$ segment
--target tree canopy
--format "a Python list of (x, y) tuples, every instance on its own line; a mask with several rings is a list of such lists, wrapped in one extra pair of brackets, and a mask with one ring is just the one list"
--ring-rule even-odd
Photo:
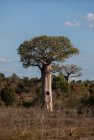
[(31, 41), (26, 41), (21, 44), (18, 49), (18, 54), (20, 55), (20, 59), (24, 67), (26, 68), (30, 66), (36, 66), (40, 69), (41, 73), (42, 85), (42, 103), (44, 108), (45, 106), (47, 110), (52, 111), (53, 111), (52, 96), (52, 78), (51, 72), (52, 68), (51, 64), (57, 62), (64, 62), (65, 60), (66, 59), (70, 57), (74, 54), (80, 53), (78, 52), (80, 51), (76, 48), (74, 48), (71, 42), (67, 37), (61, 36), (44, 36), (46, 35), (42, 36), (36, 37), (30, 40)]
[(42, 36), (36, 37), (32, 39), (29, 41), (25, 41), (19, 46), (18, 51), (17, 49), (19, 56), (20, 54), (20, 59), (24, 67), (26, 68), (30, 66), (37, 66), (41, 69), (43, 65), (48, 65), (52, 63), (50, 62), (62, 62), (67, 58), (71, 57), (74, 53), (75, 54), (79, 53), (79, 50), (78, 49), (73, 47), (73, 45), (70, 40), (66, 37), (62, 36), (48, 36), (44, 35)]

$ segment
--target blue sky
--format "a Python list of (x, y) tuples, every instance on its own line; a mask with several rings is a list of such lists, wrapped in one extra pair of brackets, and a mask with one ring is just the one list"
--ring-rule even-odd
[(19, 57), (17, 53), (17, 49), (21, 43), (25, 40), (29, 40), (34, 37), (39, 35), (66, 36), (70, 39), (74, 46), (80, 49), (80, 55), (76, 56), (74, 56), (70, 59), (69, 59), (64, 63), (69, 64), (75, 64), (81, 67), (82, 68), (83, 76), (79, 78), (82, 79), (87, 79), (94, 80), (94, 26), (94, 0), (41, 0), (0, 0), (0, 72), (2, 72), (7, 76), (11, 76), (13, 72), (22, 77), (25, 76), (33, 77), (40, 76), (40, 71), (37, 69), (31, 69), (33, 68), (26, 69), (22, 68), (22, 64), (19, 61)]

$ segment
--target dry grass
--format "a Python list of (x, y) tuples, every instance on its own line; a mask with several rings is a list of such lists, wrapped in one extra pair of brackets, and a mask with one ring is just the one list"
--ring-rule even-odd
[(23, 108), (0, 108), (0, 140), (94, 140), (94, 117), (88, 117), (84, 115), (77, 115), (75, 111), (70, 111), (72, 112), (68, 114), (67, 115), (65, 110), (62, 110), (56, 111), (52, 113), (40, 110), (41, 109), (35, 108), (36, 109), (32, 108), (27, 109)]

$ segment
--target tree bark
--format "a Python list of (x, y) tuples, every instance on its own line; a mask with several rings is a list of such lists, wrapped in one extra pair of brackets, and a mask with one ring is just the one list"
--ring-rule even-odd
[(49, 111), (53, 111), (52, 97), (52, 81), (51, 70), (51, 66), (50, 65), (46, 66), (43, 70), (42, 68), (42, 93), (43, 97), (42, 95), (43, 99), (43, 106)]

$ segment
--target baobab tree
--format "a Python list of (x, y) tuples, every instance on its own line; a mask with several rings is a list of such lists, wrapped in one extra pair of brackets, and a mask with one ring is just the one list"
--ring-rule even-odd
[(53, 111), (52, 98), (52, 94), (51, 71), (52, 69), (51, 64), (54, 63), (58, 62), (63, 62), (68, 58), (75, 54), (78, 54), (79, 52), (80, 51), (76, 48), (74, 48), (71, 42), (67, 37), (61, 36), (47, 36), (43, 35), (43, 36), (36, 37), (32, 39), (29, 41), (24, 41), (19, 47), (17, 51), (20, 56), (20, 61), (22, 62), (23, 66), (23, 67), (28, 68), (30, 66), (36, 66), (40, 69), (41, 73), (42, 85), (42, 92), (43, 106), (47, 108), (47, 110), (52, 111)]
[(76, 65), (72, 64), (70, 65), (66, 65), (62, 66), (62, 70), (59, 72), (62, 73), (67, 81), (68, 83), (69, 81), (69, 79), (73, 77), (78, 77), (82, 75), (81, 71), (82, 69)]

